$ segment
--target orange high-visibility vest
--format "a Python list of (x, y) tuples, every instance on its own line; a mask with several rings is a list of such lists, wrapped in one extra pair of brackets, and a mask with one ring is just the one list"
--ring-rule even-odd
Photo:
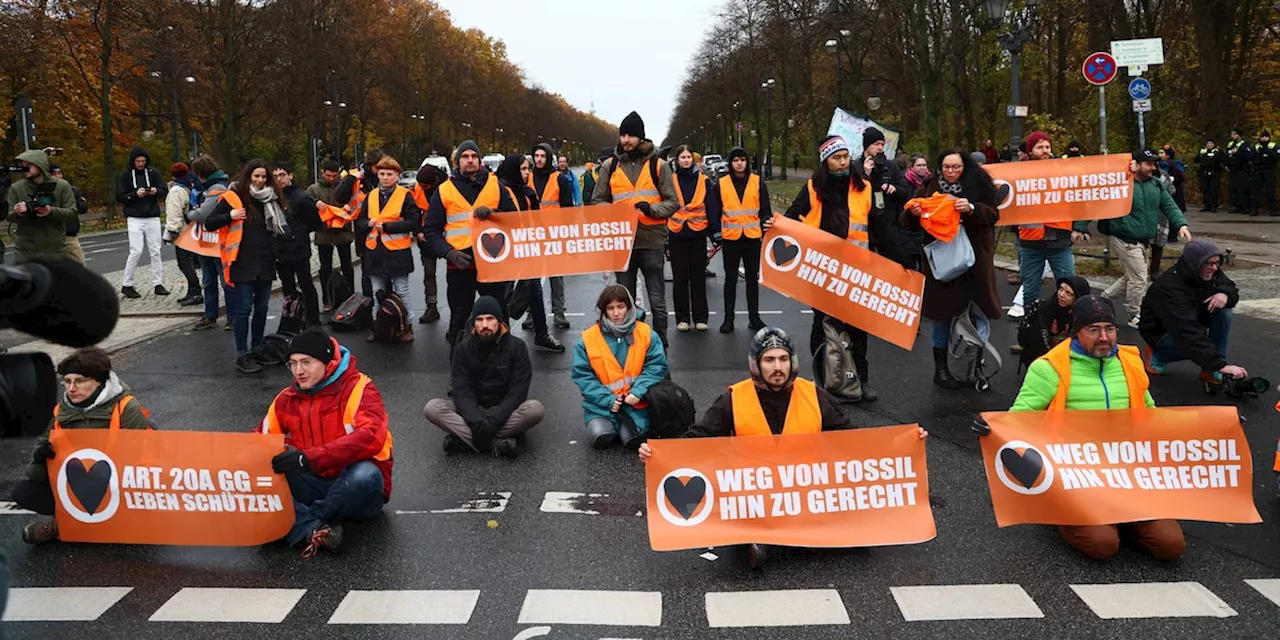
[(408, 190), (397, 185), (389, 198), (385, 210), (381, 209), (380, 196), (376, 195), (368, 200), (368, 213), (371, 226), (365, 242), (366, 249), (375, 250), (380, 237), (383, 246), (392, 251), (407, 250), (411, 247), (412, 234), (408, 232), (400, 233), (390, 233), (373, 228), (373, 223), (380, 222), (384, 223), (402, 221), (403, 207), (406, 199), (409, 195)]
[(446, 224), (444, 230), (445, 239), (454, 249), (464, 250), (472, 247), (470, 226), (473, 210), (482, 205), (496, 211), (500, 203), (499, 180), (490, 172), (484, 186), (474, 202), (467, 201), (454, 184), (453, 179), (447, 180), (438, 187), (439, 195), (446, 214)]
[[(349, 435), (354, 432), (356, 415), (365, 390), (371, 380), (367, 375), (360, 373), (356, 383), (346, 400), (343, 415), (343, 424), (345, 432)], [(282, 391), (271, 404), (261, 426), (261, 432), (265, 434), (274, 433), (283, 433), (276, 411), (276, 402), (284, 392)], [(390, 459), (393, 454), (393, 437), (388, 427), (386, 440), (381, 448), (374, 456), (373, 460), (384, 461)]]
[(1040, 241), (1044, 240), (1046, 234), (1045, 227), (1062, 230), (1071, 231), (1072, 227), (1071, 222), (1047, 222), (1042, 224), (1031, 224), (1018, 226), (1018, 236), (1020, 240), (1029, 241)]
[[(633, 184), (621, 169), (614, 163), (610, 181), (610, 191), (613, 203), (630, 203), (647, 202), (651, 205), (658, 203), (662, 200), (658, 187), (654, 181), (653, 175), (660, 175), (661, 165), (660, 161), (656, 166), (658, 171), (651, 171), (650, 166), (654, 159), (648, 159), (641, 167), (637, 181)], [(665, 224), (665, 220), (641, 214), (639, 219), (641, 224), (653, 226)]]
[(343, 228), (353, 220), (358, 214), (358, 208), (354, 211), (350, 211), (343, 207), (338, 207), (319, 201), (315, 202), (321, 220), (328, 228), (337, 229)]
[[(706, 181), (704, 177), (698, 176), (695, 191), (692, 198), (688, 203), (682, 204), (681, 208), (667, 220), (667, 225), (670, 232), (679, 233), (687, 223), (691, 231), (701, 231), (707, 228), (708, 222), (705, 205), (706, 189)], [(678, 180), (673, 180), (678, 202), (684, 203), (684, 197)]]
[(419, 210), (425, 214), (429, 206), (429, 200), (428, 196), (423, 188), (421, 183), (415, 182), (414, 188), (411, 192), (412, 197)]
[[(561, 173), (557, 171), (553, 171), (549, 176), (546, 184), (539, 198), (541, 209), (559, 208), (560, 187), (558, 183), (558, 179)], [(533, 172), (531, 171), (527, 180), (527, 185), (536, 191)]]
[[(821, 431), (822, 419), (818, 402), (815, 382), (797, 377), (793, 382), (782, 435), (816, 433)], [(763, 412), (753, 379), (748, 379), (730, 386), (735, 435), (740, 436), (752, 436), (773, 435)]]
[(759, 175), (750, 174), (741, 200), (738, 196), (730, 175), (723, 176), (719, 181), (723, 211), (721, 228), (722, 240), (738, 240), (744, 236), (749, 239), (758, 239), (762, 237), (761, 222), (759, 216), (760, 198)]
[[(231, 281), (230, 270), (232, 265), (238, 257), (239, 248), (243, 237), (244, 220), (232, 220), (229, 225), (218, 230), (220, 256), (223, 268), (223, 281), (226, 286), (234, 288), (235, 284)], [(234, 191), (228, 190), (219, 195), (220, 199), (224, 200), (231, 206), (232, 210), (245, 208), (238, 195)]]
[(350, 219), (354, 220), (364, 200), (367, 196), (367, 193), (363, 192), (361, 187), (362, 185), (361, 178), (356, 177), (354, 181), (352, 195), (350, 199), (343, 209), (351, 215)]
[[(869, 248), (868, 220), (872, 202), (872, 190), (869, 184), (864, 186), (863, 191), (855, 191), (851, 180), (848, 198), (849, 217), (848, 230), (846, 238), (850, 243), (863, 248)], [(814, 188), (811, 178), (806, 185), (808, 192), (810, 204), (810, 212), (800, 220), (813, 228), (820, 228), (822, 209), (821, 199)]]
[[(1129, 409), (1146, 410), (1145, 395), (1149, 385), (1149, 379), (1136, 346), (1120, 345), (1118, 355), (1126, 381), (1129, 397)], [(1070, 357), (1071, 341), (1068, 340), (1058, 344), (1042, 357), (1050, 363), (1059, 377), (1059, 383), (1056, 395), (1046, 410), (1065, 410), (1071, 377)]]
[[(112, 412), (108, 429), (114, 431), (118, 431), (122, 425), (122, 412), (129, 402), (136, 400), (131, 394), (124, 394), (117, 402)], [(61, 424), (58, 420), (60, 404), (54, 406), (53, 415), (53, 428), (59, 430), (63, 428)], [(151, 412), (144, 407), (138, 405), (144, 417), (150, 418)], [(150, 424), (147, 429), (150, 430)]]
[[(630, 392), (631, 385), (642, 372), (648, 349), (651, 343), (652, 331), (648, 324), (636, 320), (633, 331), (633, 342), (630, 346), (625, 364), (620, 365), (605, 339), (598, 323), (594, 324), (581, 333), (589, 362), (598, 379), (616, 396), (624, 396)], [(643, 400), (634, 407), (645, 408), (649, 404)]]

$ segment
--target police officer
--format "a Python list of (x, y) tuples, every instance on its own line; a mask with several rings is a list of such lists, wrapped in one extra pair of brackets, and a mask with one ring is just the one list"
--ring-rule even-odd
[(1250, 201), (1250, 175), (1252, 167), (1254, 151), (1252, 146), (1242, 138), (1242, 134), (1237, 127), (1231, 130), (1231, 139), (1227, 146), (1228, 185), (1232, 208), (1232, 213), (1247, 213), (1251, 212)]
[(1069, 144), (1066, 153), (1060, 157), (1064, 158), (1083, 157), (1082, 147), (1078, 141), (1072, 140)]
[(1271, 139), (1269, 130), (1264, 130), (1260, 133), (1258, 143), (1254, 145), (1252, 209), (1250, 215), (1255, 217), (1260, 215), (1263, 209), (1264, 201), (1271, 216), (1280, 216), (1276, 203), (1276, 168), (1277, 160), (1280, 156), (1280, 148)]
[(1195, 159), (1197, 165), (1203, 202), (1200, 212), (1216, 212), (1219, 202), (1220, 195), (1222, 162), (1221, 151), (1211, 139), (1206, 141), (1205, 146), (1201, 148)]

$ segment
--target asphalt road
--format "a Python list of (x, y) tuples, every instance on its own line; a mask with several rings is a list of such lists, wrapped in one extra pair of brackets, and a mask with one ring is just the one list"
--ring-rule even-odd
[[(7, 638), (101, 637), (266, 638), (612, 638), (748, 639), (781, 638), (1182, 638), (1274, 636), (1279, 608), (1246, 580), (1280, 578), (1278, 510), (1271, 464), (1277, 435), (1274, 395), (1241, 404), (1255, 467), (1255, 499), (1265, 522), (1251, 527), (1185, 522), (1190, 549), (1181, 561), (1162, 564), (1129, 549), (1107, 562), (1090, 562), (1065, 546), (1050, 526), (996, 527), (976, 441), (968, 426), (977, 411), (1007, 409), (1020, 382), (1011, 364), (998, 375), (990, 392), (944, 391), (932, 385), (927, 329), (910, 352), (873, 339), (871, 379), (882, 399), (850, 410), (855, 421), (866, 426), (919, 422), (929, 429), (928, 456), (937, 538), (920, 545), (812, 553), (786, 550), (760, 572), (745, 569), (733, 549), (717, 549), (715, 561), (693, 552), (651, 552), (643, 517), (643, 469), (637, 458), (620, 450), (594, 451), (585, 442), (578, 392), (568, 376), (572, 356), (535, 352), (532, 395), (546, 404), (546, 420), (529, 434), (526, 451), (514, 462), (476, 455), (444, 456), (441, 433), (420, 415), (426, 400), (442, 395), (447, 375), (443, 322), (419, 329), (411, 346), (368, 345), (361, 335), (339, 335), (384, 394), (395, 438), (395, 492), (380, 521), (350, 527), (342, 553), (305, 560), (281, 543), (250, 549), (53, 544), (31, 549), (19, 541), (20, 528), (34, 516), (0, 515), (0, 535), (17, 587), (118, 587), (114, 590), (25, 592), (7, 613), (44, 619), (5, 624)], [(236, 431), (252, 428), (288, 377), (283, 367), (250, 377), (234, 373), (231, 335), (215, 332), (169, 334), (116, 355), (116, 368), (164, 429)], [(732, 336), (714, 332), (708, 333), (671, 334), (672, 378), (690, 390), (701, 412), (728, 385), (745, 377), (746, 317)], [(1237, 316), (1233, 341), (1241, 365), (1273, 376), (1277, 324)], [(1225, 404), (1227, 399), (1203, 396), (1190, 364), (1155, 382), (1153, 392), (1159, 404)], [(574, 329), (559, 334), (568, 345), (594, 317), (589, 308), (600, 288), (599, 275), (569, 278), (569, 312)], [(806, 343), (811, 317), (795, 303), (767, 290), (762, 293), (764, 318)], [(4, 492), (20, 473), (31, 446), (30, 440), (0, 443)], [(430, 513), (500, 492), (509, 493), (498, 512)], [(994, 339), (1004, 353), (1016, 326), (999, 321)], [(548, 492), (606, 494), (584, 500), (548, 501)], [(713, 309), (721, 308), (720, 279), (708, 282)], [(415, 313), (423, 308), (420, 279), (414, 285)], [(1122, 328), (1123, 341), (1137, 341), (1137, 333)], [(387, 624), (407, 617), (430, 624)], [(78, 617), (83, 621), (47, 621), (52, 617)]]
[[(96, 273), (105, 274), (124, 269), (129, 251), (129, 243), (127, 230), (117, 230), (80, 238), (82, 248), (85, 254), (86, 266)], [(151, 283), (149, 272), (150, 255), (145, 249), (139, 261), (140, 273), (147, 274), (140, 282)], [(175, 259), (173, 244), (164, 243), (162, 247), (162, 261), (167, 262)], [(6, 263), (11, 263), (16, 253), (14, 247), (7, 247), (5, 254)]]

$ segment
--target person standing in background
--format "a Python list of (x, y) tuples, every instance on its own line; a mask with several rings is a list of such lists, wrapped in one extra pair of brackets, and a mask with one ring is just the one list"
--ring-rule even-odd
[[(66, 234), (65, 241), (68, 253), (81, 264), (85, 264), (85, 257), (78, 238), (80, 230), (80, 216), (88, 212), (87, 200), (83, 196), (78, 188), (71, 184), (77, 216), (74, 221), (69, 221), (66, 226)], [(51, 162), (50, 169), (53, 177), (62, 180), (67, 181), (59, 165)]]
[(155, 295), (166, 296), (170, 294), (163, 284), (163, 266), (161, 252), (162, 238), (160, 218), (163, 204), (167, 194), (167, 188), (156, 170), (149, 166), (150, 158), (148, 152), (141, 147), (134, 147), (130, 153), (130, 167), (119, 175), (116, 188), (116, 198), (122, 205), (128, 228), (129, 252), (124, 271), (122, 293), (127, 298), (141, 298), (134, 286), (134, 273), (145, 245), (149, 252), (154, 290)]

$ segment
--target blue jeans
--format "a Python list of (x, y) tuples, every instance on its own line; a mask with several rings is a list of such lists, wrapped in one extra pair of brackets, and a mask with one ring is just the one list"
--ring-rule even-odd
[(250, 350), (250, 332), (252, 328), (252, 348), (261, 346), (265, 329), (272, 286), (272, 280), (254, 280), (238, 283), (226, 290), (228, 318), (232, 320), (237, 351), (239, 355), (246, 355)]
[(409, 310), (411, 304), (409, 279), (409, 275), (387, 276), (370, 275), (369, 277), (374, 295), (375, 299), (378, 291), (385, 291), (389, 289), (399, 297), (404, 304), (406, 313), (404, 320), (406, 323), (411, 322), (413, 318)]
[(949, 343), (950, 326), (951, 320), (942, 321), (936, 320), (932, 320), (932, 344), (933, 348), (947, 348)]
[(1043, 264), (1047, 261), (1056, 279), (1075, 275), (1074, 258), (1070, 247), (1059, 249), (1047, 249), (1031, 247), (1022, 244), (1019, 254), (1020, 268), (1020, 275), (1024, 292), (1022, 305), (1027, 306), (1040, 299)]
[(219, 288), (226, 289), (222, 281), (222, 267), (220, 259), (215, 257), (200, 256), (202, 275), (204, 307), (204, 318), (215, 321), (218, 316), (219, 304)]
[[(1222, 308), (1210, 314), (1208, 332), (1210, 339), (1214, 344), (1218, 354), (1221, 358), (1226, 359), (1230, 329), (1232, 323), (1233, 313), (1232, 309)], [(1176, 345), (1170, 334), (1166, 333), (1158, 342), (1153, 350), (1153, 357), (1161, 363), (1167, 364), (1189, 358)]]
[(334, 524), (344, 520), (370, 520), (380, 515), (385, 501), (383, 493), (384, 481), (380, 470), (372, 461), (364, 460), (351, 464), (336, 477), (324, 478), (308, 472), (295, 473), (286, 477), (292, 494), (295, 511), (295, 523), (285, 539), (290, 546), (309, 538), (318, 523)]

